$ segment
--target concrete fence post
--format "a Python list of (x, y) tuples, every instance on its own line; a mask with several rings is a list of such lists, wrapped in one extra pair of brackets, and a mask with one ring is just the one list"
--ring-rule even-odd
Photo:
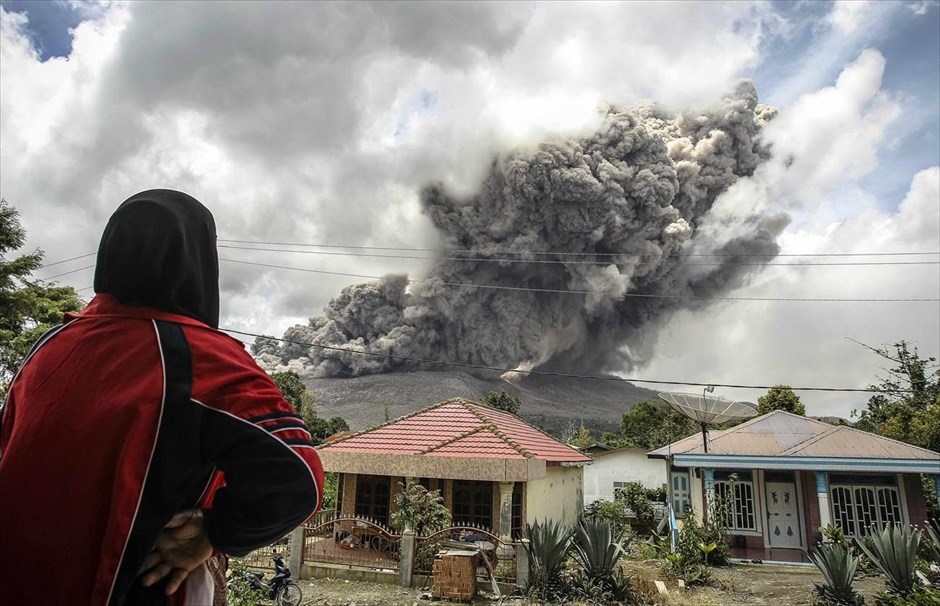
[(304, 537), (304, 526), (300, 525), (291, 532), (289, 540), (290, 552), (288, 565), (294, 578), (299, 579), (307, 579), (303, 565)]
[(400, 554), (400, 584), (405, 587), (411, 587), (414, 566), (416, 539), (414, 531), (407, 527), (402, 533), (401, 537)]
[(529, 577), (529, 561), (528, 556), (529, 540), (524, 538), (516, 542), (516, 560), (515, 564), (516, 568), (516, 584), (523, 588), (528, 585)]

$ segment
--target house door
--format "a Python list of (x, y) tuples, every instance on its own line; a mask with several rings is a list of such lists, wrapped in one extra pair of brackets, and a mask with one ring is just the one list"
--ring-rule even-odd
[(795, 484), (790, 482), (767, 481), (766, 486), (766, 505), (768, 522), (767, 529), (769, 540), (769, 545), (774, 548), (800, 548), (802, 544), (797, 493)]

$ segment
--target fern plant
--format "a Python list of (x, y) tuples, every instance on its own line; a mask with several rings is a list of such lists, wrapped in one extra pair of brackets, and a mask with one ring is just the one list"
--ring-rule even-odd
[(879, 532), (874, 532), (865, 540), (859, 541), (859, 547), (872, 561), (885, 576), (888, 593), (900, 595), (908, 595), (914, 590), (917, 579), (915, 569), (918, 551), (922, 537), (920, 532), (908, 525), (902, 526), (891, 524), (886, 526)]
[(853, 586), (858, 567), (859, 558), (853, 554), (851, 549), (838, 543), (822, 543), (809, 555), (823, 576), (825, 584), (814, 583), (815, 587), (816, 603), (825, 606), (859, 606), (864, 604), (864, 600), (855, 590)]

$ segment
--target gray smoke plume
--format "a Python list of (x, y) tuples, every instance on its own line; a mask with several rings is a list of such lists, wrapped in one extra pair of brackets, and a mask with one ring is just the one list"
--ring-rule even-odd
[[(714, 108), (705, 112), (673, 114), (655, 106), (607, 108), (600, 130), (584, 139), (546, 142), (530, 153), (518, 153), (496, 160), (476, 195), (458, 200), (439, 185), (427, 186), (420, 195), (423, 209), (445, 236), (446, 247), (476, 261), (440, 260), (422, 283), (410, 284), (404, 275), (347, 287), (324, 309), (324, 315), (285, 331), (285, 340), (344, 348), (345, 352), (287, 343), (276, 348), (269, 342), (257, 346), (256, 356), (269, 366), (279, 363), (313, 376), (350, 376), (429, 367), (412, 362), (350, 353), (360, 351), (505, 368), (537, 368), (589, 372), (626, 369), (649, 358), (658, 330), (673, 311), (709, 304), (700, 298), (725, 294), (780, 251), (774, 240), (786, 224), (786, 217), (744, 213), (733, 222), (708, 215), (717, 197), (740, 178), (751, 174), (770, 154), (758, 137), (761, 126), (776, 112), (759, 104), (751, 81), (744, 81)], [(589, 292), (580, 294), (488, 289), (454, 283)], [(767, 256), (739, 258), (740, 254)]]

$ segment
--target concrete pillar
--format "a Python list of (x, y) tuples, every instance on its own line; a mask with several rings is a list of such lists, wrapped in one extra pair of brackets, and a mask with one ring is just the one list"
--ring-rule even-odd
[(714, 503), (714, 469), (708, 468), (704, 468), (702, 469), (704, 480), (704, 490), (705, 502), (703, 516), (705, 518), (710, 519), (713, 513), (712, 511), (712, 507)]
[(828, 476), (826, 472), (815, 471), (816, 478), (817, 496), (820, 519), (820, 524), (821, 528), (831, 525), (832, 521), (830, 509), (830, 501), (828, 481)]
[(304, 526), (300, 525), (291, 532), (289, 540), (290, 550), (288, 565), (294, 578), (303, 579), (307, 578), (303, 564), (303, 554), (305, 542), (304, 539)]
[(935, 492), (937, 496), (938, 506), (940, 506), (940, 474), (932, 475), (934, 482), (935, 488)]
[(343, 496), (343, 501), (339, 506), (339, 511), (338, 516), (353, 516), (355, 513), (355, 509), (358, 475), (351, 473), (344, 473), (341, 480), (344, 481)]
[(502, 539), (511, 539), (512, 505), (512, 499), (514, 482), (503, 482), (498, 484), (499, 490), (499, 509), (498, 526), (496, 534)]
[(515, 554), (516, 564), (516, 585), (520, 586), (524, 588), (528, 585), (529, 577), (529, 561), (528, 556), (529, 540), (524, 538), (516, 543), (516, 550)]
[(400, 551), (400, 584), (404, 587), (411, 587), (414, 564), (416, 542), (414, 530), (408, 528), (403, 531), (401, 538)]

